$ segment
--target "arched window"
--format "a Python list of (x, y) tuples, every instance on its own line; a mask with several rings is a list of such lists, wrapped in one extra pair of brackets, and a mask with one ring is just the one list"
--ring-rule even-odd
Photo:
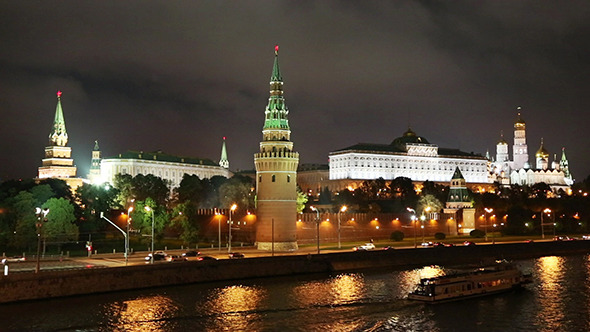
[(289, 175), (287, 175), (287, 181), (289, 184), (291, 176)]
[(262, 182), (262, 175), (259, 175), (259, 182)]
[(273, 173), (272, 178), (272, 182), (275, 182), (276, 181), (276, 177)]

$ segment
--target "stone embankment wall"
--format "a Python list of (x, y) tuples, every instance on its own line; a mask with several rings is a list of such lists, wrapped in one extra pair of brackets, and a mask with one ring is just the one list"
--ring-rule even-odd
[(577, 254), (590, 252), (590, 241), (569, 241), (565, 242), (522, 243), (473, 246), (469, 247), (431, 248), (384, 250), (378, 250), (367, 252), (352, 252), (316, 255), (303, 255), (251, 258), (231, 260), (188, 262), (81, 270), (13, 274), (0, 278), (0, 303), (41, 299), (175, 285), (194, 283), (284, 276), (289, 275), (321, 273), (332, 273), (368, 269), (389, 269), (419, 267), (426, 265), (442, 265), (486, 263), (498, 259), (517, 260), (544, 256)]

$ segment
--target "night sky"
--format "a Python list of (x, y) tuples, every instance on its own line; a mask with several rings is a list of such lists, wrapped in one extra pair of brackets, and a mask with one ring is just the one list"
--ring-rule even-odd
[(254, 169), (253, 154), (258, 151), (276, 43), (280, 45), (279, 56), (293, 141), (301, 163), (327, 163), (329, 152), (358, 143), (389, 143), (409, 127), (437, 146), (493, 155), (502, 130), (512, 153), (513, 127), (519, 105), (527, 125), (527, 141), (532, 165), (542, 137), (550, 154), (566, 151), (574, 178), (579, 182), (590, 174), (589, 134), (590, 86), (590, 2), (584, 1), (305, 1), (0, 1), (0, 180), (35, 177), (47, 144), (56, 106), (56, 91), (63, 90), (62, 101), (68, 136), (80, 177), (88, 173), (94, 140), (98, 140), (104, 158), (130, 150), (152, 151), (161, 150), (170, 154), (219, 160), (223, 135), (226, 139), (231, 170)]

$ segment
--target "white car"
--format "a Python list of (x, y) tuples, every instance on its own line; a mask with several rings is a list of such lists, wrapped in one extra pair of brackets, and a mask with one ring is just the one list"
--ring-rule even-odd
[(364, 243), (366, 244), (356, 247), (353, 248), (354, 251), (361, 251), (374, 250), (376, 248), (374, 244), (372, 243)]

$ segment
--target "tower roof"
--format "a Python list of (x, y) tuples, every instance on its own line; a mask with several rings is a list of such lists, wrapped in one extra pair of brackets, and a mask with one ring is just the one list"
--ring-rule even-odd
[(541, 144), (539, 149), (537, 150), (536, 155), (537, 158), (547, 158), (549, 157), (549, 153), (544, 147), (543, 138), (541, 138)]
[(226, 142), (226, 138), (224, 135), (223, 139), (221, 155), (219, 163), (220, 166), (225, 168), (229, 168), (229, 161), (227, 157)]
[(98, 142), (98, 140), (95, 140), (95, 142), (94, 151), (98, 151), (100, 150)]
[(453, 175), (452, 180), (455, 179), (464, 179), (464, 178), (461, 171), (460, 171), (459, 167), (456, 167), (455, 171)]
[(503, 135), (503, 131), (501, 131), (501, 137), (499, 141), (498, 140), (497, 145), (508, 145), (507, 141), (505, 140)]
[(50, 145), (57, 146), (65, 146), (68, 140), (68, 136), (66, 131), (65, 122), (62, 109), (61, 102), (61, 98), (62, 92), (58, 90), (57, 95), (57, 102), (54, 120), (52, 131), (49, 136), (49, 141)]
[(410, 128), (408, 128), (408, 129), (402, 136), (395, 139), (393, 141), (391, 144), (402, 150), (405, 150), (405, 145), (409, 143), (426, 144), (430, 144), (426, 138), (419, 136)]
[(275, 47), (275, 56), (270, 84), (270, 95), (268, 104), (265, 111), (265, 121), (263, 129), (269, 129), (290, 130), (287, 116), (289, 112), (283, 96), (283, 83), (278, 60), (278, 44)]
[(521, 110), (521, 106), (517, 107), (518, 112), (517, 114), (517, 118), (514, 125), (515, 129), (524, 129), (526, 125), (525, 121), (522, 118), (520, 110)]

